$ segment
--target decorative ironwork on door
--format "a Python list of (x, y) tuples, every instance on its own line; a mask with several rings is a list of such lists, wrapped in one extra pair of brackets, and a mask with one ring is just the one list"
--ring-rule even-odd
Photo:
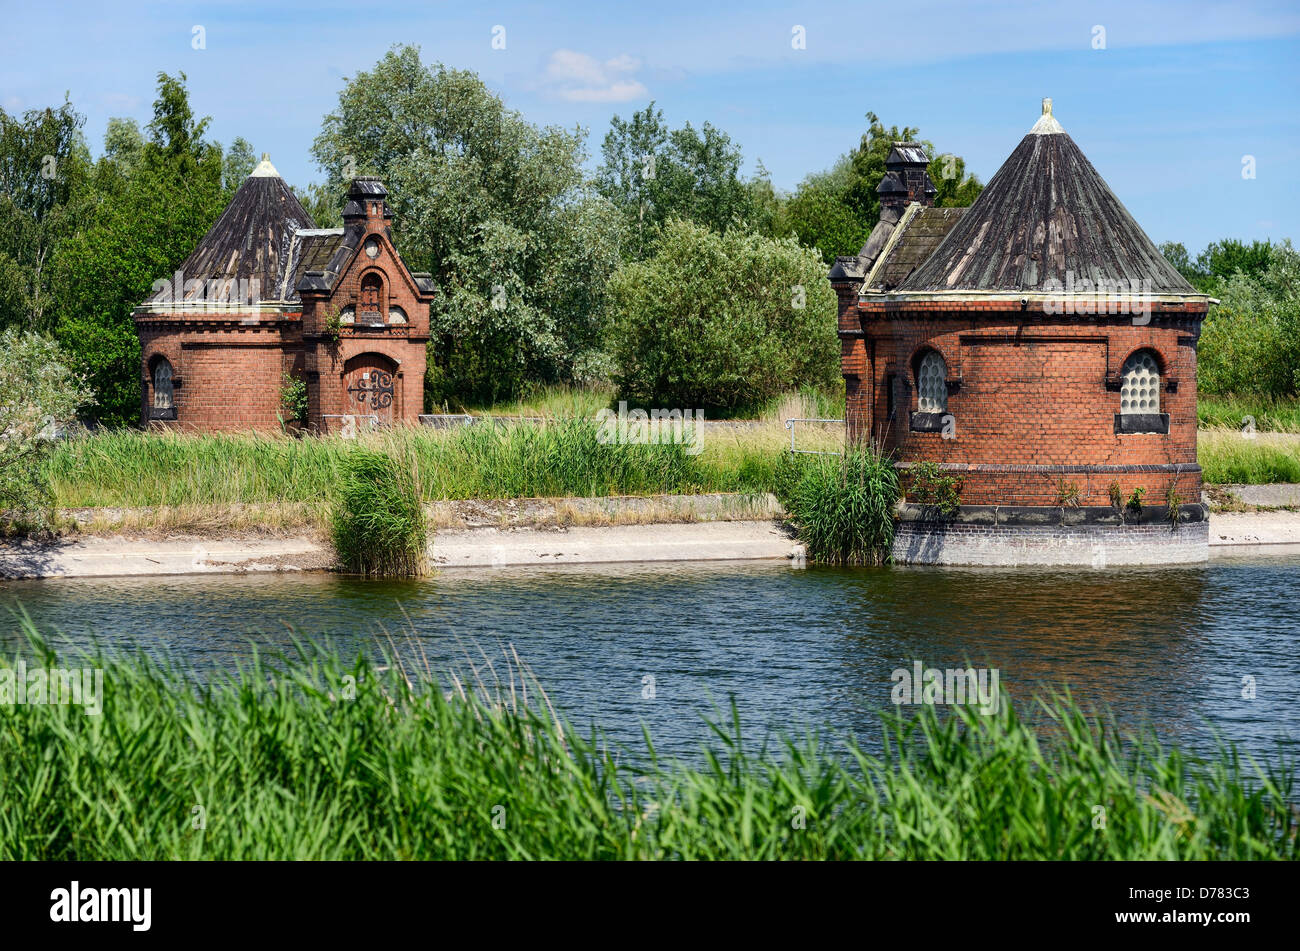
[(348, 393), (354, 395), (357, 402), (368, 405), (373, 409), (387, 408), (392, 405), (394, 394), (393, 373), (380, 370), (368, 370), (361, 373), (360, 381), (347, 389)]

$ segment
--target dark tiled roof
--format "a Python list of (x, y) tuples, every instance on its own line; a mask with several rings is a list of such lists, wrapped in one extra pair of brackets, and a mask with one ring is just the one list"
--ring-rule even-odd
[[(258, 300), (274, 300), (280, 297), (280, 278), (289, 255), (295, 230), (314, 227), (312, 220), (288, 186), (265, 161), (258, 171), (243, 182), (222, 215), (179, 267), (185, 282), (205, 282), (203, 287), (192, 286), (182, 290), (184, 300), (198, 300), (218, 292), (210, 282), (235, 283), (230, 293), (235, 300), (242, 299), (237, 282), (247, 281)], [(171, 300), (171, 287), (156, 293), (150, 301), (165, 302)]]
[[(296, 235), (290, 270), (286, 272), (283, 288), (284, 300), (298, 300), (300, 289), (330, 290), (338, 276), (354, 254), (364, 234), (363, 229), (357, 225), (344, 228), (302, 231)], [(319, 281), (307, 281), (308, 273), (319, 273)]]
[(942, 208), (911, 205), (897, 226), (898, 234), (887, 245), (867, 276), (863, 289), (888, 291), (898, 287), (927, 260), (969, 209), (962, 207), (950, 207)]
[(886, 160), (887, 168), (892, 164), (902, 163), (911, 164), (928, 164), (929, 160), (923, 148), (919, 143), (909, 142), (894, 142), (889, 155)]
[(1015, 149), (957, 225), (951, 229), (932, 255), (896, 288), (899, 292), (918, 293), (943, 291), (1059, 293), (1063, 287), (1085, 280), (1093, 283), (1142, 281), (1141, 293), (1187, 295), (1197, 293), (1167, 261), (1127, 211), (1075, 143), (1052, 118), (1048, 104), (1043, 118)]

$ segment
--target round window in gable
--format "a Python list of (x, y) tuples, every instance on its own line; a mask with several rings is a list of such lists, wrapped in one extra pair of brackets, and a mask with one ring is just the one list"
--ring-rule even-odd
[(376, 258), (379, 254), (380, 250), (378, 241), (374, 238), (370, 238), (365, 242), (364, 247), (365, 254), (372, 259)]

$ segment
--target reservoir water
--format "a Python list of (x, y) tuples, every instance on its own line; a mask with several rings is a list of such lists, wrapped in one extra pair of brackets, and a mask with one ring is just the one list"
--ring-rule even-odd
[[(1216, 734), (1274, 762), (1280, 745), (1294, 755), (1300, 735), (1300, 614), (1296, 601), (1300, 556), (1223, 559), (1192, 567), (1101, 570), (894, 568), (842, 570), (757, 563), (709, 563), (443, 574), (420, 582), (367, 581), (327, 574), (172, 577), (11, 582), (0, 585), (0, 607), (25, 610), (58, 647), (137, 648), (164, 656), (197, 673), (230, 669), (257, 647), (287, 650), (294, 630), (350, 653), (381, 654), (384, 628), (400, 642), (414, 636), (437, 672), (483, 665), (480, 650), (500, 662), (502, 646), (513, 645), (572, 725), (584, 730), (596, 724), (612, 742), (639, 748), (643, 723), (662, 752), (693, 757), (710, 736), (703, 718), (736, 702), (747, 740), (816, 728), (873, 743), (898, 669), (976, 666), (997, 669), (1001, 683), (1020, 704), (1043, 688), (1067, 686), (1081, 702), (1109, 710), (1126, 726), (1148, 725), (1160, 739), (1209, 752)], [(16, 616), (0, 609), (0, 647), (10, 657), (23, 649)]]

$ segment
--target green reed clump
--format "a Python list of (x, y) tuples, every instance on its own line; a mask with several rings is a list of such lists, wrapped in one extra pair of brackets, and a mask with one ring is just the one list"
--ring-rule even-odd
[[(0, 703), (0, 860), (284, 859), (503, 859), (1299, 859), (1293, 767), (1247, 764), (1230, 745), (1207, 761), (1120, 732), (1063, 696), (1042, 702), (1035, 722), (1020, 717), (1006, 699), (987, 717), (969, 706), (888, 717), (884, 750), (870, 753), (849, 739), (832, 747), (817, 738), (780, 741), (776, 754), (746, 749), (738, 723), (713, 725), (714, 737), (695, 763), (661, 761), (651, 747), (613, 755), (599, 737), (574, 735), (512, 651), (504, 654), (504, 683), (447, 681), (445, 690), (428, 670), (391, 652), (384, 667), (300, 645), (295, 656), (253, 660), (245, 667), (201, 684), (144, 656), (75, 658), (71, 665), (103, 668), (102, 714), (88, 717), (78, 705)], [(58, 663), (28, 629), (34, 648), (27, 665)], [(0, 658), (0, 687), (12, 661)]]
[(331, 520), (332, 540), (341, 565), (346, 571), (371, 576), (410, 577), (425, 573), (428, 529), (417, 469), (409, 461), (370, 449), (357, 448), (344, 458)]
[(873, 448), (856, 448), (841, 456), (803, 456), (802, 461), (784, 462), (776, 475), (777, 494), (792, 516), (809, 558), (815, 562), (844, 565), (880, 564), (888, 560), (895, 529), (895, 505), (900, 496), (899, 478), (890, 460)]

